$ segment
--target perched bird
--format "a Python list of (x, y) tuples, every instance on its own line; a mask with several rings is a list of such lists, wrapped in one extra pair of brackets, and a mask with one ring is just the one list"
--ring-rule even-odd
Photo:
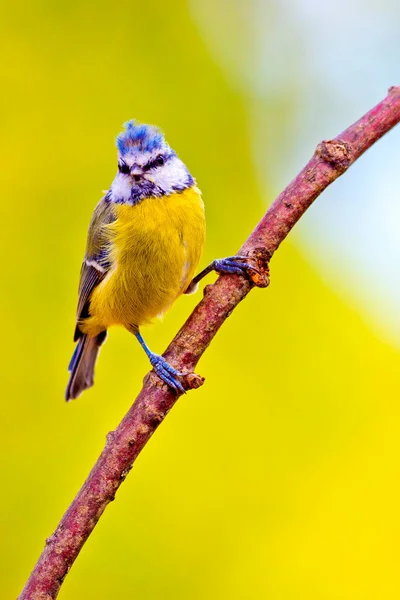
[(180, 295), (194, 290), (198, 281), (212, 269), (221, 272), (243, 274), (248, 269), (256, 270), (246, 261), (246, 257), (232, 257), (215, 261), (193, 280), (193, 276), (201, 255), (205, 238), (205, 222), (203, 201), (193, 178), (185, 165), (167, 143), (159, 129), (153, 126), (140, 124), (132, 120), (125, 124), (125, 129), (117, 138), (118, 160), (118, 172), (110, 188), (95, 208), (89, 229), (85, 258), (81, 270), (75, 339), (77, 345), (69, 366), (70, 377), (66, 392), (66, 400), (77, 398), (83, 391), (93, 385), (96, 358), (110, 326), (121, 325), (136, 336), (159, 377), (175, 391), (185, 392), (181, 379), (185, 374), (177, 371), (162, 357), (151, 352), (141, 336), (139, 327), (165, 312)]

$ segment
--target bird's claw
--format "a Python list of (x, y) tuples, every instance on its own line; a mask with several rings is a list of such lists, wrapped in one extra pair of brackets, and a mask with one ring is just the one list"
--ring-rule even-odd
[(188, 375), (188, 373), (179, 372), (171, 365), (161, 356), (153, 354), (150, 360), (152, 366), (154, 370), (161, 380), (165, 383), (176, 392), (186, 393), (186, 391), (182, 384), (179, 380), (179, 378)]
[(220, 273), (224, 273), (235, 274), (248, 277), (257, 287), (267, 287), (269, 284), (269, 276), (268, 261), (262, 252), (257, 251), (253, 257), (249, 256), (237, 255), (221, 259), (216, 259), (213, 264), (214, 270)]
[(249, 271), (252, 273), (261, 274), (259, 269), (249, 262), (249, 257), (247, 256), (236, 255), (236, 256), (227, 257), (223, 259), (216, 259), (213, 264), (216, 272), (220, 273), (224, 273), (242, 275), (246, 275)]

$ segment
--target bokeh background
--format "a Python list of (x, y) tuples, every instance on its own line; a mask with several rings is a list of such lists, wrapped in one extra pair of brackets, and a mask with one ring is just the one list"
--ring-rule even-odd
[[(393, 0), (337, 0), (332, 4), (316, 0), (113, 2), (28, 0), (0, 3), (1, 245), (3, 255), (0, 304), (2, 317), (1, 372), (1, 598), (16, 598), (50, 533), (82, 483), (112, 430), (133, 402), (148, 367), (145, 355), (128, 332), (113, 330), (98, 362), (95, 387), (67, 406), (63, 400), (72, 345), (77, 286), (88, 222), (102, 191), (110, 185), (116, 169), (115, 137), (124, 121), (132, 117), (159, 125), (198, 179), (207, 207), (208, 241), (202, 264), (235, 252), (277, 194), (300, 169), (321, 139), (332, 138), (385, 96), (387, 87), (399, 83), (399, 4)], [(85, 546), (59, 594), (63, 600), (104, 600), (113, 598), (170, 599), (370, 600), (400, 597), (399, 564), (400, 352), (399, 130), (392, 131), (317, 200), (272, 260), (272, 284), (267, 291), (255, 290), (227, 321), (197, 368), (207, 379), (205, 387), (182, 398), (152, 439)], [(181, 298), (163, 321), (144, 332), (151, 348), (162, 351), (201, 295)]]

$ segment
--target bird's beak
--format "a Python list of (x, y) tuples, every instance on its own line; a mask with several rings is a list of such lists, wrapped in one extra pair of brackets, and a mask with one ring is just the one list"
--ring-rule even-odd
[(137, 166), (133, 166), (130, 171), (130, 175), (133, 177), (138, 176), (142, 176), (143, 174), (143, 172), (141, 168)]

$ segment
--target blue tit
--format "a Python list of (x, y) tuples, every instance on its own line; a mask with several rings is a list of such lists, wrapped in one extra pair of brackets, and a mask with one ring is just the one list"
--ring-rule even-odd
[(203, 200), (194, 179), (185, 165), (166, 141), (160, 130), (153, 126), (140, 124), (132, 120), (126, 123), (124, 131), (117, 137), (118, 171), (111, 186), (95, 208), (89, 228), (86, 251), (81, 271), (76, 325), (74, 339), (77, 345), (69, 366), (70, 377), (66, 392), (66, 400), (77, 398), (83, 391), (93, 385), (95, 364), (100, 347), (104, 341), (109, 327), (115, 325), (122, 326), (135, 335), (159, 377), (176, 392), (183, 392), (182, 375), (162, 357), (150, 351), (140, 333), (140, 326), (149, 323), (156, 317), (162, 315), (181, 294), (193, 292), (198, 281), (212, 269), (222, 272), (243, 274), (243, 270), (250, 267), (240, 256), (215, 261), (194, 279), (193, 277), (201, 256), (205, 239), (205, 221)]

